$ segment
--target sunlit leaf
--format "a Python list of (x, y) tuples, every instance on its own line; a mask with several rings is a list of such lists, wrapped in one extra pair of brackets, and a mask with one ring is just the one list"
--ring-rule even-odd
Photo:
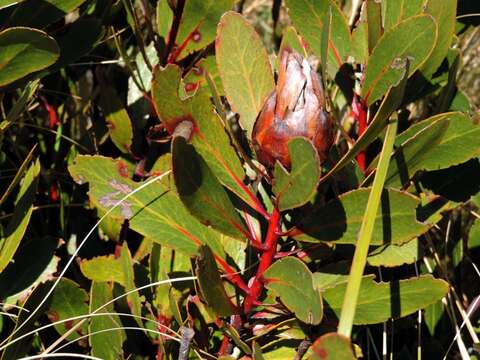
[(376, 249), (370, 253), (367, 259), (369, 266), (377, 266), (394, 267), (406, 264), (411, 264), (419, 260), (423, 257), (423, 249), (417, 238), (405, 244), (399, 245), (387, 245), (378, 249)]
[(321, 35), (323, 30), (325, 15), (331, 7), (332, 11), (331, 33), (329, 43), (329, 54), (328, 67), (330, 75), (334, 77), (337, 70), (346, 60), (351, 50), (351, 36), (346, 17), (335, 0), (322, 1), (312, 0), (287, 0), (286, 4), (288, 8), (288, 12), (296, 28), (306, 41), (311, 51), (316, 55), (321, 56), (322, 43)]
[[(76, 316), (88, 313), (88, 295), (78, 284), (71, 280), (64, 278), (56, 286), (52, 296), (51, 304), (47, 312), (49, 319), (53, 322), (61, 320), (67, 320)], [(72, 327), (76, 325), (80, 320), (72, 321), (74, 320), (55, 325), (55, 329), (62, 335)], [(77, 339), (78, 337), (87, 333), (87, 324), (83, 323), (76, 331), (70, 334), (67, 338), (69, 340)]]
[(240, 122), (250, 138), (256, 118), (262, 107), (266, 98), (274, 88), (274, 79), (266, 51), (258, 35), (250, 24), (238, 13), (227, 12), (221, 19), (217, 29), (216, 48), (216, 56), (218, 67), (224, 90), (231, 106), (240, 116)]
[(313, 354), (307, 359), (311, 360), (352, 360), (356, 359), (352, 347), (350, 340), (346, 337), (337, 333), (327, 333), (318, 338), (312, 345), (312, 350)]
[(275, 166), (274, 177), (275, 180), (273, 190), (277, 198), (279, 209), (282, 211), (298, 207), (303, 205), (313, 198), (320, 178), (320, 165), (317, 151), (309, 140), (305, 138), (299, 137), (289, 141), (288, 145), (289, 151), (292, 161), (292, 168), (289, 175), (277, 161)]
[(428, 15), (418, 15), (401, 22), (383, 35), (379, 40), (372, 52), (367, 65), (361, 93), (362, 97), (367, 101), (369, 105), (382, 97), (390, 86), (397, 84), (403, 76), (405, 72), (404, 64), (408, 58), (410, 65), (408, 74), (411, 75), (424, 63), (432, 51), (437, 35), (437, 27), (433, 18)]
[(37, 71), (41, 70), (55, 63), (59, 57), (60, 51), (58, 45), (54, 39), (42, 31), (35, 29), (18, 27), (16, 28), (8, 28), (0, 32), (0, 87), (11, 83)]
[[(120, 219), (129, 219), (130, 227), (141, 234), (149, 237), (154, 241), (168, 246), (190, 255), (196, 255), (199, 244), (208, 244), (216, 254), (223, 256), (223, 251), (219, 243), (219, 234), (203, 225), (191, 215), (181, 202), (170, 183), (165, 181), (156, 181), (128, 198), (112, 211), (112, 215)], [(123, 170), (125, 165), (123, 161), (100, 156), (78, 156), (73, 164), (68, 168), (75, 180), (80, 183), (90, 182), (89, 196), (95, 199), (105, 209), (110, 209), (123, 197), (139, 187), (142, 183), (137, 183), (124, 176)]]
[(284, 305), (296, 315), (298, 319), (309, 324), (319, 324), (323, 315), (322, 303), (320, 294), (313, 285), (312, 274), (306, 265), (298, 259), (293, 257), (286, 257), (272, 264), (263, 275), (266, 280), (266, 287), (274, 291), (279, 297)]
[[(91, 347), (91, 355), (107, 360), (115, 360), (123, 357), (123, 352), (122, 345), (125, 338), (125, 331), (120, 329), (116, 330), (112, 329), (123, 326), (118, 315), (112, 314), (92, 317), (89, 328), (89, 343)], [(90, 293), (90, 298), (89, 311), (93, 312), (113, 299), (113, 286), (106, 282), (92, 282)], [(114, 304), (109, 304), (98, 311), (101, 313), (115, 313)], [(108, 329), (113, 331), (101, 332)]]
[[(361, 286), (354, 320), (354, 324), (360, 325), (380, 323), (392, 318), (394, 319), (406, 316), (418, 310), (425, 308), (430, 305), (439, 300), (447, 294), (450, 286), (444, 281), (428, 275), (415, 278), (377, 283), (370, 277), (363, 278)], [(325, 303), (339, 316), (345, 293), (346, 283), (326, 290), (322, 293)]]
[(33, 203), (37, 189), (38, 177), (40, 173), (40, 162), (37, 160), (30, 166), (23, 179), (23, 181), (17, 194), (13, 216), (4, 230), (1, 238), (0, 239), (0, 272), (5, 269), (13, 257), (27, 229), (33, 210)]
[[(341, 195), (317, 210), (300, 222), (298, 234), (294, 232), (294, 237), (301, 241), (322, 241), (351, 244), (355, 245), (369, 195), (369, 189), (359, 189)], [(419, 204), (419, 200), (409, 194), (393, 190), (384, 190), (375, 223), (371, 245), (394, 244), (403, 244), (425, 232), (431, 225), (419, 223), (416, 219), (415, 210)]]

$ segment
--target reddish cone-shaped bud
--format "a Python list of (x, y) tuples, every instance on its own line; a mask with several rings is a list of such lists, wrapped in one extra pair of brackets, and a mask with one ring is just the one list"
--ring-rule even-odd
[(307, 60), (291, 49), (284, 49), (280, 55), (280, 66), (276, 88), (268, 97), (255, 123), (252, 136), (258, 159), (263, 164), (268, 168), (273, 168), (277, 159), (285, 168), (290, 169), (291, 161), (288, 150), (288, 141), (295, 137), (302, 136), (310, 140), (317, 150), (321, 162), (326, 158), (333, 141), (333, 121), (331, 117), (325, 110), (324, 91), (319, 77)]

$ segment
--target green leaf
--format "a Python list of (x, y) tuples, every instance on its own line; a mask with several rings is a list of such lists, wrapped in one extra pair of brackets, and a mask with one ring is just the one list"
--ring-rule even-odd
[(315, 325), (320, 323), (323, 315), (322, 302), (320, 294), (313, 285), (313, 281), (312, 274), (306, 265), (299, 259), (292, 257), (286, 257), (274, 263), (265, 271), (264, 276), (267, 288), (275, 292), (280, 298), (282, 302), (290, 311), (294, 312), (297, 318), (305, 323)]
[(27, 0), (22, 2), (6, 20), (5, 26), (27, 26), (35, 28), (42, 28), (64, 17), (69, 13), (73, 11), (86, 1), (84, 0), (44, 0), (40, 1), (36, 0)]
[(167, 0), (159, 0), (157, 3), (156, 12), (157, 32), (159, 36), (166, 40), (173, 21), (173, 12), (170, 7)]
[[(200, 244), (208, 244), (216, 254), (223, 257), (224, 253), (219, 242), (220, 234), (204, 226), (189, 213), (171, 187), (168, 181), (161, 181), (157, 180), (128, 198), (111, 213), (113, 217), (122, 220), (128, 217), (130, 226), (134, 230), (158, 243), (166, 245), (190, 255), (195, 255)], [(82, 183), (89, 182), (90, 186), (89, 197), (97, 202), (105, 210), (112, 208), (119, 200), (143, 184), (124, 177), (123, 170), (126, 164), (122, 161), (100, 156), (85, 156), (79, 155), (69, 169), (76, 182)]]
[[(123, 352), (122, 345), (125, 338), (124, 330), (114, 330), (106, 332), (101, 331), (120, 327), (122, 324), (118, 315), (111, 314), (111, 315), (96, 316), (91, 318), (89, 329), (89, 343), (91, 347), (91, 355), (106, 360), (116, 360), (123, 357)], [(113, 290), (111, 285), (105, 282), (93, 282), (90, 291), (90, 304), (89, 309), (91, 313), (113, 299)], [(102, 308), (101, 313), (114, 313), (114, 303)]]
[(244, 240), (247, 231), (240, 217), (229, 198), (227, 193), (205, 162), (197, 153), (192, 145), (187, 144), (186, 140), (180, 136), (175, 136), (172, 145), (173, 173), (177, 190), (181, 200), (189, 210), (192, 215), (196, 217), (199, 221), (207, 226), (211, 226), (226, 235), (239, 239)]
[(433, 48), (437, 35), (437, 27), (433, 18), (428, 15), (418, 15), (401, 22), (383, 35), (378, 42), (372, 52), (367, 65), (363, 84), (361, 94), (366, 101), (370, 105), (382, 97), (389, 87), (399, 82), (405, 73), (404, 64), (407, 59), (411, 62), (408, 73), (410, 77), (426, 60), (429, 56)]
[(349, 337), (344, 336), (337, 333), (327, 333), (318, 338), (312, 345), (312, 350), (313, 354), (307, 358), (310, 360), (352, 360), (356, 359), (352, 347)]
[(321, 178), (320, 182), (322, 183), (333, 175), (337, 173), (351, 162), (356, 156), (376, 139), (386, 127), (389, 118), (394, 111), (401, 105), (404, 94), (407, 81), (406, 71), (400, 83), (390, 88), (387, 92), (377, 111), (368, 126), (366, 131), (360, 136), (352, 147), (335, 165), (326, 175)]
[(288, 145), (289, 151), (292, 161), (292, 169), (289, 175), (278, 162), (275, 164), (273, 193), (275, 193), (280, 211), (291, 209), (302, 206), (312, 199), (316, 191), (321, 174), (320, 169), (320, 164), (317, 151), (313, 145), (308, 139), (301, 137), (297, 137), (289, 141)]
[(20, 166), (11, 182), (9, 184), (7, 188), (4, 192), (0, 199), (0, 205), (2, 205), (12, 192), (15, 187), (17, 186), (20, 181), (33, 157), (34, 152), (37, 146), (33, 146)]
[(24, 28), (16, 27), (18, 28), (9, 28), (0, 32), (0, 87), (7, 85), (28, 75), (48, 67), (56, 62), (60, 54), (60, 50), (55, 40), (42, 31), (34, 29)]
[(280, 46), (279, 54), (281, 54), (283, 49), (289, 48), (294, 50), (306, 58), (308, 55), (305, 49), (297, 32), (293, 26), (287, 26), (283, 32), (282, 38)]
[(220, 182), (249, 205), (255, 208), (255, 203), (246, 191), (247, 187), (243, 183), (245, 172), (226, 132), (221, 120), (215, 113), (211, 103), (209, 93), (204, 89), (199, 89), (195, 95), (184, 100), (179, 97), (178, 89), (181, 84), (181, 69), (175, 65), (169, 65), (164, 69), (155, 70), (152, 86), (153, 97), (157, 113), (169, 131), (173, 132), (178, 123), (185, 121), (193, 121), (196, 127), (191, 141), (197, 151), (201, 155)]
[(384, 26), (386, 32), (403, 20), (407, 19), (422, 12), (425, 0), (382, 0), (382, 9), (384, 21)]
[(33, 209), (33, 200), (34, 202), (36, 192), (38, 179), (40, 172), (40, 164), (37, 159), (30, 167), (24, 177), (15, 202), (15, 208), (13, 216), (0, 239), (0, 272), (2, 272), (7, 266), (13, 257), (27, 229)]
[[(113, 255), (103, 256), (99, 256), (89, 260), (83, 260), (79, 265), (84, 276), (93, 281), (98, 282), (105, 282), (112, 281), (124, 286), (126, 293), (136, 288), (134, 277), (133, 264), (130, 252), (126, 243), (124, 243), (121, 250), (120, 257), (117, 258)], [(140, 298), (138, 292), (134, 292), (128, 295), (128, 297), (131, 305), (132, 313), (139, 316), (141, 315), (141, 307)]]
[[(420, 277), (397, 281), (376, 283), (371, 277), (364, 277), (361, 286), (354, 321), (354, 325), (360, 325), (380, 323), (392, 318), (394, 319), (406, 316), (426, 307), (439, 300), (447, 294), (449, 287), (445, 281), (427, 275)], [(322, 294), (325, 302), (339, 317), (341, 307), (345, 293), (346, 283), (330, 289), (325, 290)]]
[(330, 75), (334, 77), (336, 72), (345, 61), (350, 54), (351, 50), (351, 36), (346, 17), (335, 0), (322, 1), (312, 0), (287, 0), (286, 4), (288, 8), (288, 12), (296, 28), (309, 45), (309, 49), (320, 58), (323, 46), (321, 36), (323, 30), (325, 15), (330, 7), (332, 10), (332, 19), (329, 44), (329, 56), (328, 67)]
[(411, 264), (419, 260), (423, 257), (423, 250), (417, 238), (405, 244), (399, 245), (388, 245), (379, 248), (370, 253), (367, 259), (369, 265), (372, 266), (397, 267), (406, 264)]
[(428, 59), (420, 68), (422, 72), (426, 77), (430, 77), (439, 67), (446, 56), (452, 42), (455, 31), (456, 18), (457, 0), (445, 0), (441, 1), (429, 0), (426, 5), (424, 13), (431, 15), (436, 21), (438, 29), (438, 37), (434, 48)]
[(10, 6), (15, 5), (25, 0), (0, 0), (0, 10), (6, 8)]
[[(298, 226), (300, 233), (294, 235), (296, 240), (313, 242), (322, 241), (329, 241), (337, 243), (352, 244), (356, 243), (368, 198), (370, 189), (359, 189), (341, 195), (305, 218)], [(377, 213), (371, 244), (372, 245), (395, 244), (399, 245), (407, 242), (420, 235), (429, 229), (430, 225), (420, 223), (416, 220), (415, 211), (420, 203), (418, 199), (404, 192), (389, 189), (383, 191), (380, 208)]]
[(437, 325), (445, 314), (444, 306), (441, 300), (439, 300), (426, 308), (424, 312), (424, 317), (423, 315), (424, 322), (433, 338), (435, 335), (435, 329)]
[(366, 21), (360, 21), (356, 28), (352, 32), (352, 47), (351, 54), (357, 63), (361, 63), (366, 64), (369, 55), (368, 44), (368, 27)]
[(381, 11), (381, 3), (375, 0), (367, 0), (366, 6), (367, 18), (368, 40), (368, 48), (370, 54), (383, 34), (382, 20)]
[[(397, 148), (393, 155), (394, 159), (391, 163), (388, 173), (386, 183), (391, 186), (399, 186), (406, 183), (418, 170), (437, 170), (460, 164), (472, 158), (480, 155), (480, 148), (477, 143), (480, 136), (480, 126), (476, 124), (465, 114), (456, 112), (442, 114), (429, 118), (414, 125), (397, 137), (396, 142)], [(369, 169), (375, 168), (377, 160), (373, 160)]]
[(470, 229), (468, 236), (468, 248), (471, 249), (475, 248), (480, 247), (480, 220), (477, 219), (473, 224), (471, 228)]
[(132, 144), (133, 134), (132, 122), (127, 111), (118, 97), (117, 93), (114, 88), (107, 85), (101, 87), (100, 103), (105, 116), (111, 139), (119, 150), (124, 153), (130, 153)]
[[(49, 319), (53, 322), (64, 320), (84, 314), (88, 314), (88, 294), (75, 282), (69, 279), (63, 278), (56, 286), (52, 296), (51, 304), (47, 312)], [(62, 335), (79, 322), (79, 319), (70, 321), (55, 325), (55, 328), (60, 335)], [(80, 327), (66, 338), (71, 341), (77, 339), (78, 337), (87, 333), (87, 323), (83, 323)]]
[(203, 300), (214, 310), (217, 315), (222, 317), (231, 315), (237, 313), (237, 309), (228, 296), (223, 285), (216, 263), (214, 256), (211, 250), (208, 246), (200, 246), (199, 255), (196, 260), (196, 267), (195, 272), (197, 276), (199, 285)]
[(185, 90), (188, 95), (192, 94), (200, 88), (204, 88), (210, 90), (206, 78), (206, 74), (208, 73), (213, 81), (218, 92), (220, 96), (224, 96), (224, 92), (221, 81), (219, 73), (217, 68), (215, 56), (211, 55), (198, 61), (192, 69), (185, 75), (184, 80), (185, 86)]
[(216, 55), (217, 63), (224, 90), (232, 109), (240, 115), (240, 123), (247, 132), (248, 139), (250, 138), (256, 118), (262, 107), (266, 98), (274, 88), (274, 80), (267, 53), (258, 35), (250, 24), (238, 13), (227, 12), (221, 19), (217, 29), (216, 48)]
[(313, 276), (314, 287), (322, 291), (328, 288), (334, 287), (342, 283), (346, 283), (348, 280), (348, 275), (350, 264), (347, 265), (346, 262), (339, 262), (331, 265), (326, 268), (312, 274)]
[(221, 16), (233, 7), (235, 0), (188, 0), (185, 4), (182, 14), (182, 18), (176, 39), (177, 46), (183, 47), (178, 58), (182, 58), (195, 51), (204, 48), (215, 39), (217, 25)]

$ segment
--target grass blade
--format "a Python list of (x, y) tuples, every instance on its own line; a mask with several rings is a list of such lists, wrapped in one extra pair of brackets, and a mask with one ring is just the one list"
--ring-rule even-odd
[(342, 308), (338, 330), (339, 333), (350, 338), (362, 277), (366, 263), (369, 245), (372, 237), (375, 220), (381, 198), (383, 188), (387, 173), (397, 131), (397, 123), (396, 114), (387, 127), (386, 135), (375, 176), (360, 230), (351, 268), (347, 287)]

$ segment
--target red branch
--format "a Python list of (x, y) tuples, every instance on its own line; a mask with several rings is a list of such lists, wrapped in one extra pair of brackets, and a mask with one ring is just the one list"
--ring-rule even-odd
[(257, 300), (263, 290), (264, 284), (263, 274), (271, 264), (274, 258), (276, 251), (276, 247), (279, 235), (280, 211), (275, 207), (269, 219), (269, 224), (265, 242), (265, 250), (261, 256), (260, 262), (255, 276), (249, 288), (249, 290), (244, 302), (244, 309), (245, 313), (249, 313), (254, 305), (257, 303)]
[[(354, 95), (352, 106), (352, 111), (355, 117), (356, 121), (358, 121), (358, 139), (364, 133), (367, 128), (367, 107), (365, 101), (358, 97), (359, 96)], [(364, 173), (366, 169), (366, 149), (362, 149), (359, 153), (356, 158), (359, 166)]]

